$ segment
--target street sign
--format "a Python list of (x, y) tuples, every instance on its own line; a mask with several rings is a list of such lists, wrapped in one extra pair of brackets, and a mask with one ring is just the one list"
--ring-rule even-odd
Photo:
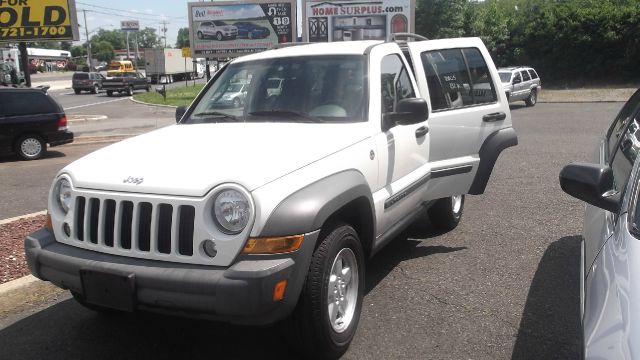
[(182, 51), (182, 57), (187, 58), (191, 57), (191, 49), (189, 47), (185, 47), (181, 49)]
[(139, 21), (137, 20), (128, 20), (124, 21), (121, 21), (121, 30), (128, 31), (135, 31), (139, 30)]
[(79, 40), (78, 28), (75, 4), (75, 0), (17, 0), (13, 1), (0, 1), (0, 42), (42, 41)]

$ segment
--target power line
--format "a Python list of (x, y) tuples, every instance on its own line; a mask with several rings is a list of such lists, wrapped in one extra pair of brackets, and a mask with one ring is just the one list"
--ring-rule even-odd
[[(131, 14), (141, 16), (139, 15), (146, 16), (154, 16), (151, 14), (137, 11), (133, 10), (118, 9), (107, 7), (81, 2), (77, 2), (75, 3), (96, 8), (114, 11), (124, 13), (129, 13)], [(187, 19), (186, 15), (181, 17), (177, 16), (163, 16), (167, 18), (182, 19)], [(95, 11), (93, 10), (88, 10), (91, 11)]]
[[(77, 11), (84, 11), (96, 13), (98, 14), (114, 16), (120, 18), (131, 19), (132, 17), (133, 16), (127, 15), (125, 15), (111, 12), (101, 11), (93, 9), (86, 9), (78, 8)], [(160, 23), (162, 22), (158, 22), (158, 18), (156, 16), (155, 18), (151, 17), (139, 17), (140, 20), (143, 20), (147, 22), (156, 23)]]

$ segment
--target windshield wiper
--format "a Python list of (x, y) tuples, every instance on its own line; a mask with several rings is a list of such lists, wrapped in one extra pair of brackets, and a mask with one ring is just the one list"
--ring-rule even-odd
[(215, 111), (209, 111), (205, 112), (202, 112), (194, 114), (191, 114), (190, 118), (196, 118), (199, 120), (204, 120), (201, 118), (209, 118), (217, 120), (223, 120), (238, 121), (237, 117), (226, 113)]
[(271, 109), (273, 110), (257, 111), (247, 113), (253, 116), (272, 116), (293, 117), (303, 118), (306, 122), (323, 122), (323, 120), (315, 117), (310, 116), (304, 113), (294, 111), (285, 109)]

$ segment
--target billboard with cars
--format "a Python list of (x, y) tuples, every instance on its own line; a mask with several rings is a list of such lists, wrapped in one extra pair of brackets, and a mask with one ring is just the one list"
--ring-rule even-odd
[(365, 1), (343, 0), (335, 1), (305, 0), (303, 4), (303, 30), (305, 41), (314, 42), (348, 41), (357, 40), (389, 40), (392, 33), (415, 32), (415, 0), (397, 0)]
[(15, 0), (13, 1), (0, 1), (0, 42), (4, 41), (17, 42), (21, 41), (66, 40), (79, 40), (78, 28), (75, 4), (75, 0)]
[(296, 2), (292, 0), (279, 0), (272, 2), (256, 0), (248, 1), (230, 1), (189, 3), (190, 44), (193, 57), (220, 58), (232, 57), (266, 50), (279, 43), (293, 42), (296, 38)]

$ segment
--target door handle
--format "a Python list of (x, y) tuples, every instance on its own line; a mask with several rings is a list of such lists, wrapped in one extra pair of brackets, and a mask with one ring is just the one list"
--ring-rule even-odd
[(416, 138), (419, 138), (425, 136), (429, 131), (429, 130), (427, 126), (422, 126), (417, 129), (416, 128), (415, 134)]
[(503, 112), (495, 112), (497, 113), (492, 113), (484, 115), (482, 119), (483, 119), (484, 122), (490, 122), (501, 121), (506, 119), (506, 114)]

